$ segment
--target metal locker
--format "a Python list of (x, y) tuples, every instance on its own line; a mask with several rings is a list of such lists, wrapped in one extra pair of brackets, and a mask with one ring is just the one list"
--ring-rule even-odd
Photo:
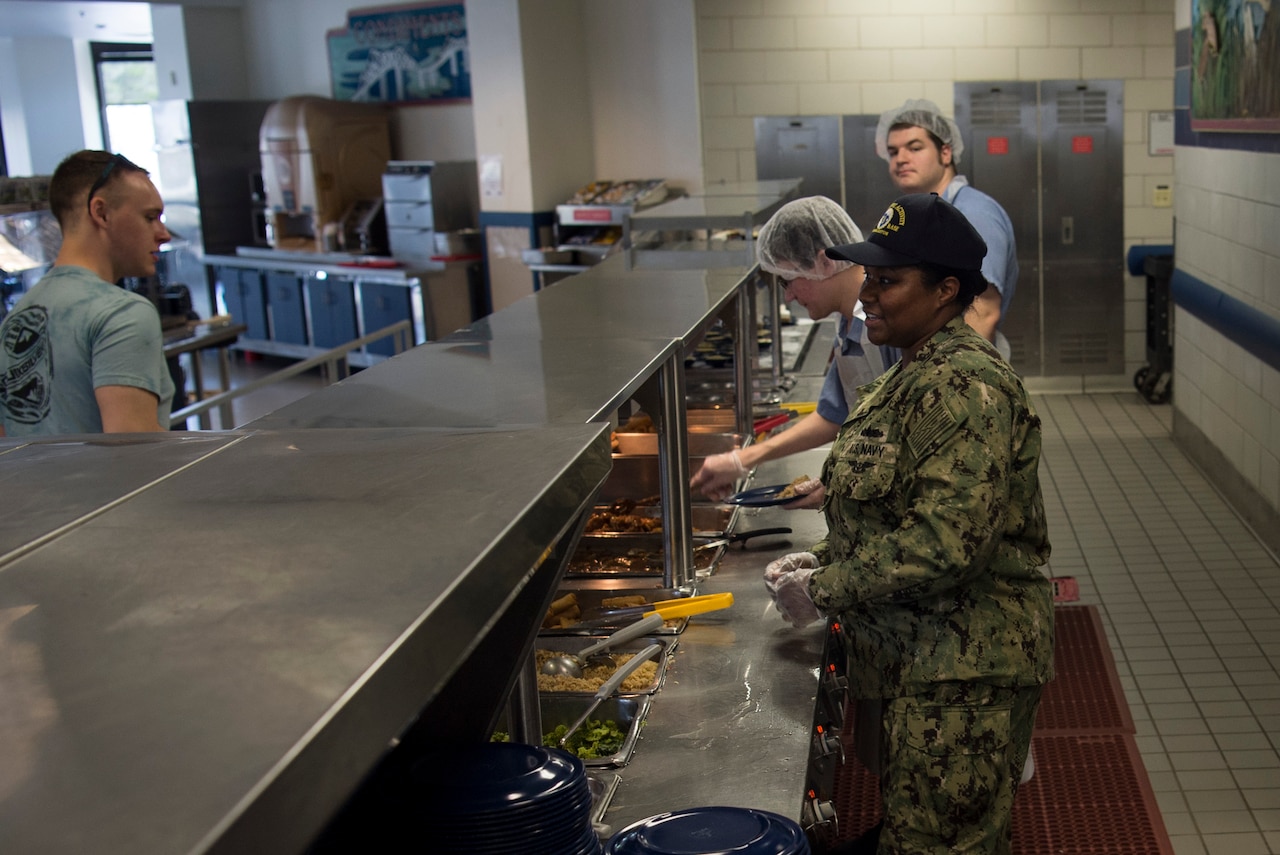
[(868, 235), (892, 201), (901, 194), (890, 177), (888, 163), (877, 155), (875, 148), (875, 133), (880, 114), (862, 114), (842, 116), (844, 180), (844, 206), (863, 234)]
[(803, 178), (800, 192), (802, 196), (823, 195), (843, 204), (840, 170), (840, 124), (837, 116), (755, 117), (756, 178), (760, 180)]
[(1123, 142), (1122, 81), (1041, 81), (1043, 253), (1043, 293), (1045, 325), (1045, 375), (1105, 375), (1124, 373), (1124, 303)]
[(1043, 374), (1043, 336), (1039, 254), (1039, 204), (1037, 117), (1037, 86), (1035, 82), (969, 82), (955, 84), (955, 118), (965, 145), (956, 172), (967, 177), (971, 185), (996, 199), (1007, 212), (1013, 225), (1020, 273), (1009, 309), (1000, 326), (1011, 347), (1010, 363), (1023, 375)]

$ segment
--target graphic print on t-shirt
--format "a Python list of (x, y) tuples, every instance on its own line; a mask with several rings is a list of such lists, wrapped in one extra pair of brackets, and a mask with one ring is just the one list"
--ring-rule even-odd
[(48, 321), (47, 311), (42, 306), (29, 306), (9, 316), (5, 321), (3, 340), (0, 344), (11, 361), (11, 367), (0, 379), (0, 393), (11, 420), (23, 424), (37, 424), (49, 414), (51, 403), (51, 383), (54, 371), (51, 348), (47, 333)]

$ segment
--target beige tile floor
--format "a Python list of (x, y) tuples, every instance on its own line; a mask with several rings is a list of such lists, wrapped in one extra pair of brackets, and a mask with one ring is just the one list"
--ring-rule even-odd
[(1135, 393), (1034, 396), (1045, 426), (1042, 476), (1052, 544), (1051, 575), (1076, 577), (1083, 602), (1098, 605), (1137, 729), (1137, 741), (1176, 855), (1263, 855), (1280, 852), (1280, 578), (1279, 563), (1170, 438), (1171, 407), (1150, 405)]
[[(1171, 407), (1150, 405), (1135, 392), (1033, 395), (1044, 424), (1043, 484), (1053, 550), (1048, 569), (1052, 576), (1073, 576), (1079, 583), (1081, 602), (1099, 606), (1135, 723), (1139, 747), (1176, 855), (1280, 855), (1280, 597), (1280, 564), (1171, 440)], [(256, 392), (234, 403), (236, 424), (242, 424), (326, 385), (317, 371)], [(292, 363), (265, 357), (251, 363), (238, 353), (233, 360), (233, 387)]]

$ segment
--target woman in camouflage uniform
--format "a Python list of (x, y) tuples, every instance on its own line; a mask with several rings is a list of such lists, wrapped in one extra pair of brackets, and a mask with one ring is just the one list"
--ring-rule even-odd
[(935, 194), (916, 194), (895, 200), (866, 242), (827, 249), (830, 256), (866, 266), (861, 295), (871, 342), (903, 348), (902, 360), (860, 391), (859, 403), (842, 427), (823, 469), (828, 537), (807, 552), (785, 556), (766, 568), (766, 581), (783, 616), (799, 627), (825, 616), (839, 616), (847, 636), (850, 684), (859, 698), (880, 699), (882, 711), (873, 768), (878, 764), (885, 818), (875, 852), (888, 853), (1009, 853), (1010, 815), (1043, 686), (1053, 672), (1053, 609), (1050, 583), (1041, 569), (1050, 551), (1039, 482), (1040, 422), (1017, 375), (989, 343), (964, 323), (963, 313), (986, 284), (979, 271), (987, 246), (961, 213)]

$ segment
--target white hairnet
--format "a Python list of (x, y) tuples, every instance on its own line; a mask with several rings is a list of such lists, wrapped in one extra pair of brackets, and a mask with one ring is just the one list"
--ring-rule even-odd
[(836, 202), (824, 196), (812, 196), (794, 200), (785, 204), (761, 227), (757, 240), (757, 256), (761, 268), (789, 280), (797, 277), (816, 280), (826, 279), (855, 265), (851, 262), (828, 258), (824, 252), (828, 247), (861, 242), (863, 235), (844, 209)]
[(939, 107), (932, 101), (925, 99), (909, 99), (902, 106), (883, 112), (878, 122), (875, 135), (875, 146), (877, 154), (884, 160), (889, 160), (887, 145), (887, 137), (891, 127), (898, 124), (907, 124), (923, 128), (939, 138), (944, 145), (951, 145), (953, 163), (959, 164), (964, 147), (959, 128), (953, 119), (943, 115)]

